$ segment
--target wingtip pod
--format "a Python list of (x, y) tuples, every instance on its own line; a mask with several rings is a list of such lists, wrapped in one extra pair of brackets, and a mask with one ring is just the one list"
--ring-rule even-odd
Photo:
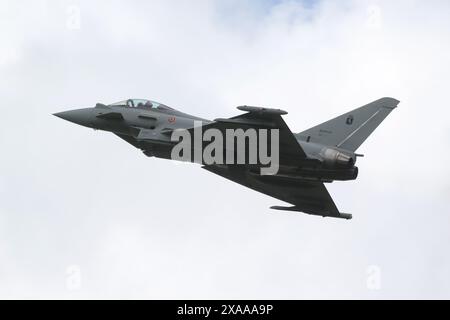
[(274, 115), (286, 115), (289, 113), (285, 111), (280, 109), (268, 108), (261, 107), (247, 106), (240, 106), (236, 109), (243, 111), (253, 113), (258, 113)]
[(351, 220), (352, 218), (352, 214), (344, 213), (340, 213), (339, 219), (340, 218), (348, 220)]

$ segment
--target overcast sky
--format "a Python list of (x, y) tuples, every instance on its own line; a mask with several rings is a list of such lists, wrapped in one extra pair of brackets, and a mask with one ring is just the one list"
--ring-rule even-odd
[[(450, 251), (449, 165), (450, 1), (397, 0), (393, 1), (235, 1), (86, 1), (0, 0), (0, 259), (0, 298), (263, 298), (450, 298)], [(290, 111), (285, 120), (295, 133), (384, 96), (398, 98), (401, 104), (358, 151), (366, 156), (359, 159), (360, 177), (354, 182), (336, 182), (328, 186), (340, 211), (353, 213), (353, 221), (326, 219), (301, 214), (272, 211), (269, 206), (284, 204), (204, 171), (198, 166), (150, 158), (111, 134), (80, 127), (50, 115), (55, 112), (130, 98), (149, 98), (203, 118), (231, 117), (240, 113), (235, 107), (243, 104), (275, 107)]]

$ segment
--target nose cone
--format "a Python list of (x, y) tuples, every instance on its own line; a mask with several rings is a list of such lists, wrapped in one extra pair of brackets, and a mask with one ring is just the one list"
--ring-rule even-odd
[(53, 114), (60, 118), (77, 124), (80, 125), (88, 127), (92, 127), (93, 115), (92, 108), (89, 108), (85, 109), (81, 109), (66, 111), (58, 113)]

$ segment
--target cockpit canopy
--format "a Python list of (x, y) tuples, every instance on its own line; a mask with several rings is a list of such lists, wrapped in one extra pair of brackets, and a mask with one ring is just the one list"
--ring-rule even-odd
[(160, 109), (173, 110), (173, 109), (169, 107), (158, 102), (144, 99), (130, 99), (118, 102), (108, 105), (111, 106), (118, 106), (134, 108), (153, 109), (153, 108)]

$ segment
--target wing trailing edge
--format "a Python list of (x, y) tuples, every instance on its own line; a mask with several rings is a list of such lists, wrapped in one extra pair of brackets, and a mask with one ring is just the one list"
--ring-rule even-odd
[(280, 210), (301, 212), (312, 215), (337, 218), (349, 219), (353, 218), (350, 214), (340, 213), (328, 191), (322, 182), (318, 181), (280, 178), (276, 176), (258, 176), (251, 173), (244, 167), (238, 166), (212, 165), (202, 167), (206, 170), (251, 189), (288, 203), (294, 206), (290, 207), (273, 206), (272, 209)]
[(271, 206), (273, 207), (269, 207), (274, 210), (285, 211), (290, 211), (306, 213), (307, 214), (320, 216), (327, 217), (341, 218), (342, 219), (351, 220), (352, 218), (352, 214), (344, 213), (338, 213), (338, 216), (334, 213), (330, 214), (330, 212), (321, 212), (316, 209), (312, 208), (308, 208), (299, 206), (283, 207), (285, 206)]

